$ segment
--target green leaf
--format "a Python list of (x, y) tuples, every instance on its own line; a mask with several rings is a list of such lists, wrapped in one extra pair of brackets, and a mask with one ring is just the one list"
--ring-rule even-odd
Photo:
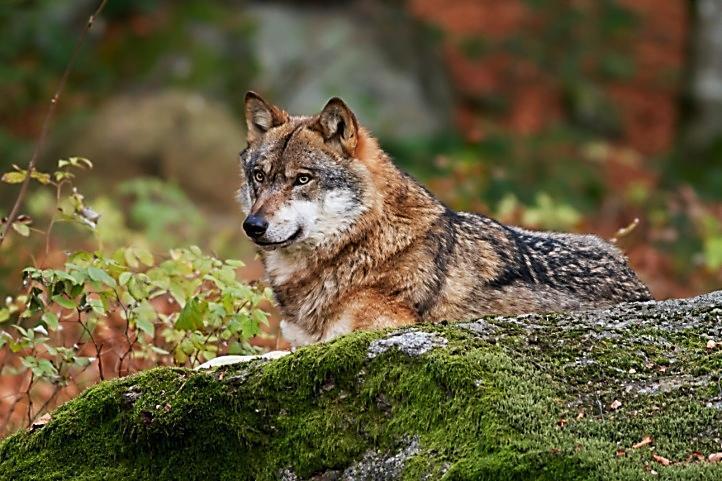
[(226, 265), (236, 268), (244, 267), (245, 265), (244, 261), (232, 259), (228, 259), (224, 261)]
[(217, 272), (217, 275), (220, 280), (226, 284), (232, 284), (236, 279), (236, 274), (235, 269), (229, 266), (225, 266)]
[(200, 301), (194, 297), (189, 300), (181, 312), (175, 324), (176, 329), (189, 330), (199, 329), (203, 327), (203, 319), (208, 309), (208, 303), (205, 301)]
[(122, 272), (119, 277), (119, 283), (121, 286), (125, 286), (131, 278), (133, 273), (129, 272)]
[(149, 294), (146, 284), (138, 279), (137, 277), (132, 277), (128, 282), (128, 292), (135, 300), (139, 301), (147, 298)]
[(76, 302), (63, 296), (64, 295), (56, 295), (51, 298), (55, 303), (56, 303), (62, 307), (68, 309), (75, 309), (77, 306)]
[(27, 175), (27, 171), (22, 171), (14, 172), (10, 172), (4, 173), (1, 179), (4, 183), (13, 184), (22, 183), (26, 179)]
[(144, 317), (140, 317), (136, 319), (136, 325), (138, 329), (150, 336), (154, 336), (155, 328), (153, 321)]
[(233, 342), (228, 345), (227, 353), (230, 355), (236, 355), (247, 354), (246, 350), (240, 342), (236, 341)]
[(123, 255), (127, 265), (133, 269), (137, 269), (139, 266), (138, 260), (135, 253), (133, 249), (129, 248), (125, 249), (124, 249)]
[(712, 237), (704, 240), (704, 252), (706, 265), (711, 270), (719, 269), (722, 265), (722, 237)]
[(164, 355), (169, 355), (170, 353), (166, 350), (156, 346), (152, 345), (151, 344), (150, 349), (151, 351), (157, 354)]
[(135, 256), (146, 266), (150, 267), (154, 265), (154, 259), (152, 253), (146, 249), (140, 248), (135, 248), (134, 251)]
[(10, 317), (10, 313), (8, 308), (0, 308), (0, 323), (7, 321)]
[(97, 299), (93, 298), (87, 300), (87, 304), (92, 308), (93, 312), (94, 312), (100, 315), (105, 315), (106, 313), (105, 307), (101, 299)]
[(62, 199), (58, 205), (58, 208), (63, 215), (70, 217), (75, 213), (76, 209), (75, 204), (70, 197), (65, 197), (67, 198)]
[(242, 338), (246, 339), (250, 339), (260, 333), (260, 327), (258, 321), (245, 316), (241, 318), (241, 334)]
[(58, 329), (59, 321), (58, 315), (51, 311), (47, 311), (42, 315), (41, 319), (45, 322), (49, 329), (54, 331)]
[(180, 285), (175, 282), (172, 282), (169, 289), (169, 292), (180, 306), (184, 306), (186, 301), (186, 297), (185, 293), (183, 289)]
[(135, 320), (136, 327), (143, 332), (152, 337), (155, 332), (155, 321), (157, 317), (157, 313), (151, 304), (147, 301), (142, 301), (134, 311), (136, 315)]
[(91, 169), (93, 168), (93, 165), (91, 161), (85, 158), (81, 157), (72, 157), (68, 159), (71, 165), (75, 167), (77, 167)]
[(180, 345), (175, 349), (174, 354), (174, 360), (176, 364), (180, 365), (184, 364), (187, 360), (188, 359), (188, 355), (184, 352)]
[(88, 366), (91, 362), (90, 357), (79, 356), (78, 357), (74, 357), (73, 362), (76, 365), (80, 367), (84, 367)]
[(50, 174), (33, 170), (31, 173), (31, 178), (35, 179), (36, 180), (40, 183), (44, 185), (46, 185), (50, 183), (51, 177), (50, 179)]
[(87, 271), (90, 278), (95, 281), (100, 282), (110, 287), (116, 287), (116, 282), (108, 273), (101, 269), (93, 266), (88, 267)]
[(15, 222), (12, 224), (12, 228), (19, 234), (24, 237), (28, 237), (30, 233), (30, 229), (28, 225), (21, 223)]

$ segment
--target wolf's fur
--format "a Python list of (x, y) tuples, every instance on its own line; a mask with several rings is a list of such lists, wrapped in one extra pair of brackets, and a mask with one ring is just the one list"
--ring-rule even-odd
[(453, 212), (394, 164), (341, 100), (332, 98), (320, 114), (310, 117), (293, 117), (250, 92), (246, 98), (246, 114), (249, 131), (249, 146), (240, 154), (244, 180), (238, 196), (245, 214), (261, 216), (269, 222), (266, 233), (255, 239), (270, 283), (285, 317), (282, 326), (284, 336), (295, 346), (328, 339), (359, 329), (377, 328), (429, 321), (473, 319), (489, 313), (516, 314), (534, 311), (556, 311), (609, 305), (621, 301), (650, 300), (649, 291), (633, 272), (621, 252), (596, 236), (537, 232), (501, 224), (482, 215)]

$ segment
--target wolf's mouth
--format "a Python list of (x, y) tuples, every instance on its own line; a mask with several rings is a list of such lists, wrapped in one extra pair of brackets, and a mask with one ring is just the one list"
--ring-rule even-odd
[(294, 241), (300, 237), (303, 228), (299, 227), (290, 237), (285, 240), (276, 242), (266, 242), (258, 240), (255, 241), (256, 244), (262, 247), (272, 248), (283, 247), (289, 245)]

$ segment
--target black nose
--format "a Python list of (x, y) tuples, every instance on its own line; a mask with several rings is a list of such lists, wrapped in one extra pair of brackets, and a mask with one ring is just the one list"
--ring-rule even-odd
[(252, 214), (247, 217), (244, 222), (243, 225), (244, 230), (249, 237), (253, 238), (257, 238), (263, 235), (266, 231), (268, 227), (268, 223), (264, 217), (260, 215), (256, 214)]

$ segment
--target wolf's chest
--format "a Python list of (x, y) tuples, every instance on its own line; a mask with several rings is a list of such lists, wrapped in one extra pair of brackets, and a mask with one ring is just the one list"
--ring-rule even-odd
[(264, 257), (266, 274), (286, 319), (281, 326), (284, 337), (295, 346), (310, 344), (326, 338), (331, 326), (344, 324), (341, 319), (340, 287), (332, 269), (309, 276), (307, 257), (293, 256), (281, 252), (271, 251)]
[(297, 255), (290, 255), (277, 251), (270, 251), (264, 257), (264, 262), (266, 275), (272, 285), (282, 285), (291, 281), (307, 268), (307, 262), (305, 258)]

